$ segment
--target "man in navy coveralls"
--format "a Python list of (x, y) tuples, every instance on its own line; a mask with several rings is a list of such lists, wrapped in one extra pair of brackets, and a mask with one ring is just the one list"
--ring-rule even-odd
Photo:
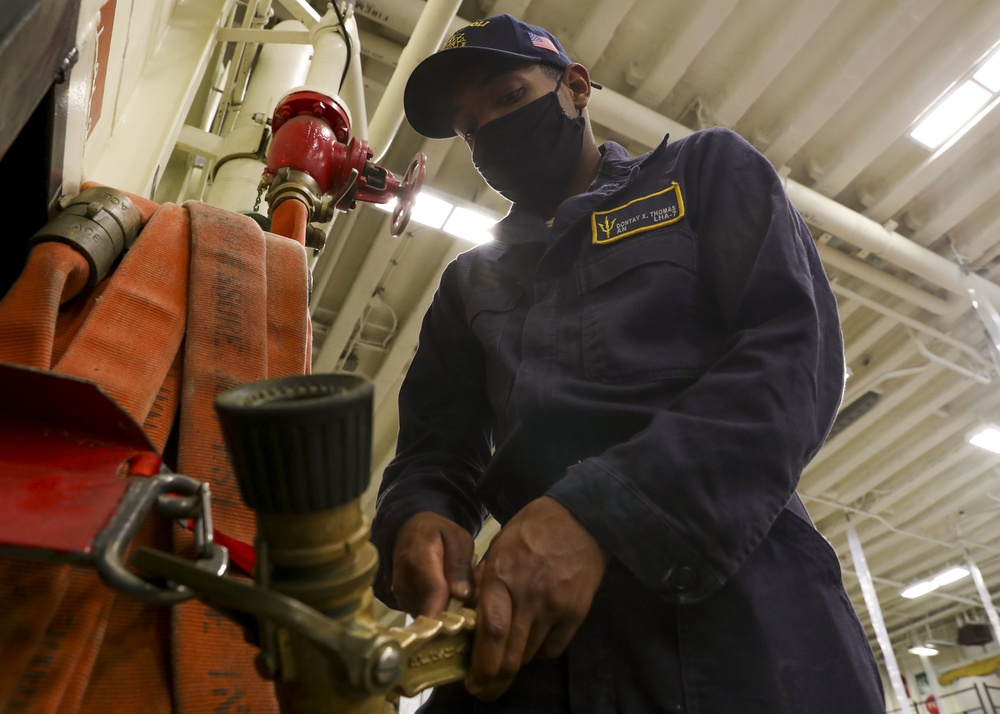
[[(823, 443), (843, 395), (844, 359), (836, 304), (810, 234), (767, 160), (735, 133), (720, 129), (702, 131), (634, 158), (613, 141), (597, 147), (586, 113), (592, 87), (587, 69), (570, 61), (555, 36), (502, 14), (472, 23), (415, 69), (405, 91), (406, 116), (415, 130), (431, 138), (463, 137), (480, 174), (514, 206), (496, 228), (494, 241), (461, 254), (446, 270), (423, 324), (418, 350), (401, 390), (398, 453), (384, 475), (372, 531), (382, 561), (375, 590), (385, 602), (414, 614), (438, 614), (452, 598), (477, 604), (478, 622), (467, 681), (436, 689), (424, 712), (867, 714), (885, 711), (880, 677), (864, 632), (844, 590), (837, 556), (813, 525), (795, 491), (802, 470)], [(473, 568), (474, 537), (489, 513), (503, 525), (482, 562)]]

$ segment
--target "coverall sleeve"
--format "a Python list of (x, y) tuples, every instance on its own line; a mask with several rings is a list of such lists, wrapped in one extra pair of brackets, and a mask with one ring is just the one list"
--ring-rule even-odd
[(786, 196), (780, 179), (765, 157), (737, 135), (724, 129), (692, 135), (682, 150), (691, 152), (682, 181), (692, 231), (696, 234), (699, 278), (706, 296), (717, 304), (725, 339), (720, 354), (710, 367), (632, 438), (576, 465), (548, 491), (647, 586), (671, 602), (697, 603), (721, 587), (762, 540), (796, 488), (801, 472), (825, 439), (843, 394), (843, 344), (835, 300), (809, 231)]
[(440, 286), (422, 323), (417, 350), (401, 388), (399, 399), (399, 430), (396, 455), (384, 472), (372, 525), (372, 540), (379, 552), (379, 569), (374, 586), (375, 594), (389, 606), (397, 606), (390, 590), (393, 547), (398, 529), (417, 512), (431, 511), (454, 521), (476, 536), (487, 514), (474, 492), (475, 483), (490, 458), (492, 418), (487, 396), (485, 370), (482, 351), (466, 324), (463, 304), (456, 286), (457, 263), (452, 263), (443, 274)]

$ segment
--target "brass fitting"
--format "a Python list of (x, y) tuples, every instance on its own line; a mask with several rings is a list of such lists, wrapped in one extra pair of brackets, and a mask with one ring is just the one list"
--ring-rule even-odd
[(375, 623), (371, 588), (378, 560), (359, 501), (369, 482), (373, 384), (361, 375), (342, 373), (280, 378), (230, 390), (217, 397), (216, 406), (243, 499), (256, 513), (258, 527), (253, 594), (240, 602), (222, 601), (224, 594), (212, 586), (204, 599), (257, 615), (260, 671), (273, 681), (284, 714), (383, 714), (389, 697), (414, 694), (427, 688), (465, 677), (476, 613), (464, 608), (435, 618), (419, 617), (409, 627), (384, 629)]

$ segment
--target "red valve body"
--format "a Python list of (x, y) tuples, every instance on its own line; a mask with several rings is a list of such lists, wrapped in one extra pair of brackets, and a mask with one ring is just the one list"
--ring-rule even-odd
[(281, 124), (280, 130), (275, 131), (268, 150), (266, 173), (272, 176), (282, 167), (286, 167), (307, 173), (314, 179), (323, 193), (329, 193), (332, 178), (338, 165), (343, 163), (343, 156), (337, 158), (336, 153), (344, 154), (344, 145), (336, 141), (333, 130), (329, 124), (320, 117), (305, 115), (298, 115)]
[(313, 91), (299, 91), (286, 96), (277, 106), (272, 118), (273, 135), (268, 150), (264, 179), (269, 185), (280, 169), (285, 168), (309, 174), (323, 195), (337, 196), (336, 208), (346, 211), (355, 207), (357, 202), (386, 203), (397, 197), (405, 210), (397, 215), (392, 228), (402, 230), (423, 179), (425, 161), (415, 161), (403, 183), (390, 171), (371, 161), (373, 153), (365, 140), (350, 138), (350, 118), (347, 109), (336, 99)]

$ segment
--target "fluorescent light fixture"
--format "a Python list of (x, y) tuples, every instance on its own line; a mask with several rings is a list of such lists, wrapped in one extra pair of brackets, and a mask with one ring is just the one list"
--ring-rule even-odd
[(932, 647), (919, 645), (908, 648), (907, 652), (920, 656), (934, 656), (939, 654), (938, 650)]
[(370, 203), (375, 208), (383, 212), (391, 214), (395, 208), (397, 200), (394, 196), (391, 200), (385, 203)]
[(422, 192), (417, 195), (410, 218), (420, 223), (438, 229), (442, 228), (452, 209), (452, 204), (434, 196)]
[(941, 586), (955, 582), (969, 575), (970, 571), (964, 567), (958, 566), (949, 569), (937, 575), (933, 581), (936, 585)]
[(913, 599), (921, 596), (935, 590), (938, 586), (931, 581), (924, 581), (904, 589), (900, 594), (902, 598)]
[(479, 244), (493, 240), (492, 227), (497, 223), (496, 219), (483, 213), (460, 207), (456, 207), (442, 229), (452, 235)]
[(945, 570), (928, 580), (919, 582), (905, 589), (900, 593), (901, 597), (911, 599), (924, 595), (940, 587), (954, 582), (969, 575), (970, 571), (963, 567), (959, 566)]
[[(438, 229), (443, 226), (451, 211), (453, 205), (444, 200), (423, 192), (418, 194), (412, 209), (410, 219), (423, 225)], [(381, 211), (391, 214), (395, 210), (397, 199), (393, 198), (388, 203), (374, 203), (374, 207)]]
[(1000, 453), (1000, 426), (993, 424), (985, 424), (968, 433), (966, 438), (969, 443), (995, 453)]
[(910, 133), (911, 137), (930, 149), (935, 149), (966, 125), (992, 98), (992, 93), (976, 82), (969, 79), (954, 90), (937, 106), (924, 117)]
[[(456, 237), (478, 244), (484, 243), (493, 239), (491, 230), (497, 219), (484, 213), (459, 206), (455, 206), (446, 200), (422, 192), (417, 195), (411, 216), (412, 220), (423, 225), (442, 230)], [(385, 204), (372, 204), (376, 209), (391, 214), (397, 204), (394, 198)]]
[(1000, 91), (1000, 50), (992, 52), (992, 55), (973, 76), (975, 80), (986, 87), (994, 93)]

